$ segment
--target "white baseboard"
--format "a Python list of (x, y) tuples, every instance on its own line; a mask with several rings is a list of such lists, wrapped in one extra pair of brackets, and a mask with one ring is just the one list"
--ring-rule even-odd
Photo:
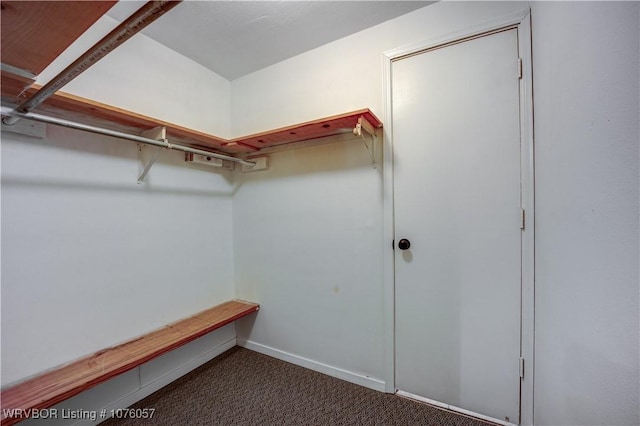
[[(110, 386), (108, 382), (99, 387), (87, 391), (78, 397), (85, 398), (81, 401), (76, 400), (76, 405), (91, 411), (110, 413), (114, 410), (126, 408), (145, 398), (165, 386), (237, 345), (306, 368), (359, 385), (382, 392), (385, 390), (385, 383), (381, 380), (328, 365), (251, 341), (241, 340), (234, 337), (223, 341), (218, 340), (218, 344), (213, 347), (206, 348), (207, 342), (193, 342), (191, 347), (185, 347), (183, 353), (172, 361), (175, 368), (167, 368), (170, 364), (164, 363), (155, 366), (153, 375), (146, 374), (151, 380), (144, 380), (144, 374), (139, 370), (149, 364), (143, 365), (122, 375), (122, 386)], [(99, 418), (95, 420), (87, 419), (80, 419), (69, 422), (56, 422), (60, 424), (78, 426), (94, 426), (108, 418)], [(68, 400), (57, 407), (71, 409), (75, 407), (72, 400)], [(25, 422), (31, 424), (47, 424), (47, 420), (43, 422), (32, 419)], [(86, 403), (93, 400), (92, 404)]]
[(272, 357), (340, 379), (378, 391), (385, 392), (385, 382), (382, 380), (363, 375), (325, 364), (258, 343), (242, 339), (237, 339), (237, 345)]
[(143, 399), (181, 377), (230, 349), (236, 346), (236, 339), (234, 338), (216, 347), (210, 351), (180, 366), (141, 388), (137, 391), (128, 395), (121, 399), (106, 407), (107, 412), (128, 407), (137, 402)]
[[(234, 337), (201, 354), (195, 358), (190, 360), (167, 372), (163, 375), (132, 392), (122, 397), (116, 401), (104, 407), (107, 413), (111, 413), (112, 410), (124, 409), (143, 399), (191, 371), (230, 349), (237, 345)], [(106, 418), (95, 421), (87, 420), (80, 420), (72, 426), (84, 426), (95, 425), (108, 419)]]
[(398, 390), (396, 394), (401, 397), (407, 398), (416, 401), (421, 402), (438, 407), (451, 411), (462, 414), (467, 416), (484, 420), (505, 426), (517, 426), (516, 424), (508, 422), (498, 419), (487, 416), (477, 413), (461, 408), (423, 397), (403, 391)]

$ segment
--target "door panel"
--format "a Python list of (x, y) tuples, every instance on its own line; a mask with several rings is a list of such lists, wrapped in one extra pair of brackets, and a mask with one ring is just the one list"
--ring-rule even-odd
[(392, 66), (392, 87), (394, 162), (394, 213), (396, 241), (406, 237), (412, 244), (408, 250), (395, 249), (396, 309), (396, 387), (403, 391), (498, 419), (517, 423), (519, 415), (520, 297), (521, 287), (520, 170), (519, 87), (517, 72), (517, 30), (512, 29), (426, 52), (395, 61)]

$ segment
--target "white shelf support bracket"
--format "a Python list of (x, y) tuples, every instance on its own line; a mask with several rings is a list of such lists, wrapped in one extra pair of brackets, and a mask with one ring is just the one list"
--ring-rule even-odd
[(260, 156), (258, 157), (253, 157), (249, 160), (255, 163), (252, 166), (242, 165), (242, 172), (251, 172), (265, 170), (269, 168), (269, 156)]
[[(360, 116), (356, 125), (353, 131), (354, 135), (362, 137), (363, 142), (370, 155), (372, 162), (372, 166), (375, 170), (377, 167), (376, 159), (377, 157), (376, 149), (377, 143), (377, 132), (373, 125), (363, 116)], [(371, 146), (368, 145), (363, 134), (363, 130), (371, 136)]]
[[(138, 160), (141, 171), (137, 181), (138, 184), (142, 184), (150, 170), (157, 160), (159, 156), (162, 147), (157, 147), (151, 159), (145, 164), (145, 144), (138, 144)], [(141, 136), (146, 138), (165, 142), (169, 146), (166, 136), (166, 127), (161, 126), (142, 132)]]

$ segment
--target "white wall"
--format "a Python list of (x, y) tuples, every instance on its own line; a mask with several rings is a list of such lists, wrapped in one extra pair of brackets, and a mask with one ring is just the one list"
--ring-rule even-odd
[[(537, 424), (638, 424), (639, 377), (638, 338), (639, 285), (638, 174), (638, 3), (540, 3), (532, 3), (536, 163), (536, 321), (535, 418)], [(237, 338), (249, 341), (249, 346), (311, 366), (331, 366), (335, 372), (343, 370), (384, 380), (382, 307), (381, 252), (382, 223), (379, 175), (364, 167), (366, 154), (341, 144), (272, 155), (272, 170), (260, 175), (239, 175), (240, 185), (234, 199), (234, 225), (237, 295), (263, 303), (259, 318), (242, 322)], [(382, 116), (382, 51), (460, 30), (527, 7), (526, 3), (454, 3), (433, 5), (298, 56), (232, 82), (232, 133), (246, 134), (367, 106)], [(361, 232), (357, 245), (349, 247), (339, 236), (352, 237)], [(330, 295), (334, 285), (350, 288), (351, 293)], [(357, 313), (345, 307), (358, 300)]]
[(233, 270), (230, 186), (224, 176), (184, 167), (181, 153), (164, 153), (142, 186), (137, 185), (136, 144), (74, 131), (49, 125), (46, 139), (40, 140), (2, 132), (2, 381), (3, 385), (146, 332), (219, 303), (233, 296)]
[[(360, 142), (341, 142), (332, 145), (272, 155), (271, 172), (238, 175), (239, 188), (234, 197), (234, 227), (237, 295), (262, 303), (261, 315), (254, 321), (240, 321), (238, 339), (249, 341), (249, 347), (294, 360), (289, 354), (300, 357), (299, 362), (309, 366), (319, 365), (322, 370), (381, 390), (385, 384), (384, 343), (383, 250), (389, 248), (391, 241), (383, 241), (381, 170), (372, 170), (370, 156)], [(523, 9), (523, 5), (511, 3), (453, 3), (433, 5), (282, 62), (232, 82), (233, 134), (245, 134), (367, 107), (381, 118), (383, 104), (382, 53), (387, 50), (462, 29)]]
[(383, 111), (382, 52), (408, 44), (432, 38), (485, 22), (499, 16), (523, 10), (527, 4), (503, 2), (483, 3), (452, 2), (445, 4), (435, 4), (318, 48), (233, 81), (232, 86), (232, 133), (238, 136), (363, 108), (369, 108), (381, 118)]
[[(230, 137), (230, 83), (225, 79), (191, 60), (139, 33), (110, 53), (64, 87), (63, 91), (193, 129), (223, 137)], [(110, 31), (120, 23), (109, 16), (104, 15), (43, 71), (37, 80), (37, 84), (45, 84)]]
[[(184, 166), (184, 153), (164, 151), (142, 186), (136, 183), (139, 170), (136, 144), (49, 125), (45, 140), (2, 131), (2, 386), (144, 333), (234, 297), (232, 218), (232, 185), (229, 173), (213, 173), (211, 169)], [(229, 83), (213, 73), (139, 34), (66, 87), (65, 91), (222, 136), (229, 130)], [(233, 326), (223, 335), (235, 339)]]
[(639, 200), (639, 56), (639, 3), (550, 3), (532, 3), (536, 153), (536, 355), (535, 410), (537, 424), (639, 424), (638, 286)]
[[(262, 303), (259, 316), (239, 322), (238, 336), (247, 346), (379, 389), (384, 377), (382, 252), (388, 243), (382, 239), (382, 191), (380, 171), (371, 169), (368, 154), (358, 142), (344, 142), (272, 155), (270, 171), (236, 175), (237, 188), (223, 176), (185, 169), (178, 157), (168, 153), (152, 171), (148, 186), (138, 187), (134, 145), (51, 127), (44, 142), (2, 133), (2, 362), (3, 384), (135, 335), (232, 296), (234, 279), (237, 296)], [(638, 180), (638, 3), (544, 3), (532, 3), (536, 156), (536, 322), (535, 415), (537, 424), (639, 424), (638, 313)], [(466, 28), (524, 8), (526, 3), (442, 3), (430, 6), (228, 83), (144, 39), (142, 49), (161, 51), (148, 57), (133, 47), (106, 59), (69, 86), (73, 93), (222, 136), (236, 136), (365, 107), (383, 116), (381, 52)], [(176, 78), (186, 85), (177, 91), (164, 89)], [(169, 255), (189, 264), (189, 268), (168, 264)], [(147, 71), (145, 81), (137, 81), (139, 69)]]
[[(382, 276), (380, 262), (383, 242), (379, 231), (382, 225), (382, 180), (380, 171), (372, 168), (369, 154), (360, 141), (285, 152), (271, 156), (270, 171), (247, 173), (234, 199), (234, 238), (237, 296), (261, 303), (260, 315), (254, 319), (238, 322), (238, 332), (244, 346), (382, 390), (383, 336)], [(337, 367), (350, 373), (334, 370), (329, 367)]]

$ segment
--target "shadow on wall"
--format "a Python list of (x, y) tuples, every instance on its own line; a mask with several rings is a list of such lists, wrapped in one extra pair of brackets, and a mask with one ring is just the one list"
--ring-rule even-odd
[(146, 185), (134, 186), (106, 184), (73, 181), (55, 180), (48, 179), (46, 180), (37, 179), (2, 177), (2, 187), (63, 189), (67, 190), (90, 191), (127, 192), (135, 193), (139, 193), (143, 192), (150, 195), (157, 194), (184, 196), (204, 196), (227, 197), (232, 193), (228, 191), (212, 191), (192, 189), (183, 189), (161, 188), (156, 187), (152, 188)]
[[(223, 169), (188, 163), (184, 161), (184, 153), (146, 145), (142, 145), (145, 150), (143, 155), (138, 154), (138, 143), (51, 125), (47, 125), (45, 138), (32, 137), (6, 131), (2, 131), (2, 184), (25, 187), (63, 188), (68, 189), (149, 193), (197, 196), (231, 196), (232, 172)], [(156, 152), (160, 154), (142, 184), (137, 184), (137, 179), (147, 162), (154, 157)]]
[(374, 163), (371, 148), (372, 142), (370, 138), (363, 139), (359, 137), (351, 136), (345, 138), (333, 137), (320, 140), (313, 146), (291, 149), (269, 154), (269, 166), (267, 170), (252, 172), (237, 172), (241, 175), (240, 182), (244, 182), (279, 179), (307, 175), (359, 169), (370, 169), (372, 174), (376, 173), (382, 177), (382, 158), (379, 154), (382, 150), (382, 144), (379, 139), (376, 143), (376, 158)]
[[(2, 124), (2, 138), (13, 140), (32, 145), (37, 145), (49, 148), (55, 148), (81, 151), (90, 154), (97, 154), (123, 158), (129, 158), (131, 150), (136, 146), (135, 142), (73, 129), (69, 129), (64, 127), (50, 124), (39, 123), (24, 119), (20, 122), (34, 123), (38, 126), (45, 126), (46, 135), (44, 138), (27, 136), (19, 133), (14, 133), (12, 126)], [(120, 126), (107, 126), (100, 122), (90, 122), (90, 124), (134, 135), (140, 132), (128, 127)]]
[(239, 319), (236, 323), (236, 332), (237, 336), (240, 341), (238, 343), (242, 346), (244, 342), (251, 339), (251, 335), (256, 321), (256, 317), (261, 313), (259, 311), (257, 315), (252, 315)]
[[(126, 169), (126, 181), (119, 177), (95, 179), (93, 171), (85, 174), (84, 179), (78, 179), (77, 174), (62, 173), (67, 177), (39, 178), (40, 173), (32, 173), (25, 177), (23, 172), (11, 173), (12, 167), (3, 168), (2, 183), (25, 187), (36, 186), (55, 188), (75, 188), (84, 190), (125, 191), (137, 192), (141, 191), (185, 195), (202, 195), (223, 196), (233, 195), (244, 182), (269, 180), (358, 169), (368, 169), (382, 177), (382, 142), (378, 138), (375, 150), (377, 159), (373, 161), (372, 138), (346, 135), (304, 142), (313, 146), (300, 146), (278, 152), (264, 154), (269, 157), (269, 168), (263, 171), (243, 172), (241, 166), (235, 165), (235, 172), (204, 165), (185, 163), (184, 153), (146, 145), (142, 145), (145, 150), (143, 155), (138, 155), (138, 144), (113, 137), (94, 134), (47, 124), (45, 139), (2, 131), (3, 144), (25, 144), (27, 154), (16, 161), (27, 161), (31, 153), (44, 157), (54, 156), (62, 162), (75, 162), (96, 163), (96, 167), (111, 168), (113, 164), (103, 160), (106, 156), (120, 163), (117, 167)], [(219, 185), (181, 185), (177, 183), (184, 179), (185, 170), (197, 175), (202, 174), (221, 181), (223, 189), (218, 189)], [(142, 185), (135, 184), (147, 161), (153, 157), (157, 149), (161, 152)], [(16, 158), (11, 152), (3, 147), (3, 164)], [(204, 178), (194, 176), (192, 180), (200, 180)], [(68, 157), (63, 151), (72, 151)]]

